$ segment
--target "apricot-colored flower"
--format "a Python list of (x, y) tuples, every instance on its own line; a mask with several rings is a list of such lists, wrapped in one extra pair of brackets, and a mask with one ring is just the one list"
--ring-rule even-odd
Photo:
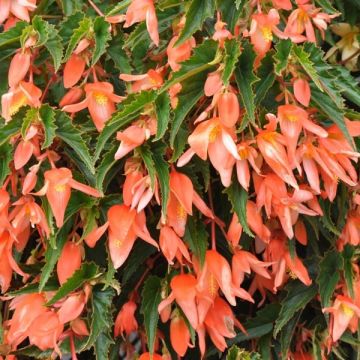
[(226, 92), (220, 95), (217, 104), (219, 115), (220, 120), (223, 126), (232, 128), (237, 122), (239, 118), (240, 110), (238, 99), (235, 93), (230, 92)]
[(170, 41), (168, 45), (166, 50), (168, 58), (168, 63), (173, 71), (178, 71), (181, 67), (180, 63), (190, 58), (192, 49), (196, 46), (195, 39), (192, 37), (179, 45), (175, 46), (175, 44), (180, 36), (174, 36)]
[(160, 68), (155, 70), (151, 69), (145, 74), (134, 75), (128, 74), (120, 74), (119, 78), (124, 81), (129, 82), (133, 82), (131, 85), (131, 92), (135, 93), (138, 92), (153, 89), (158, 89), (163, 83), (163, 77), (162, 68)]
[(56, 225), (60, 228), (63, 224), (65, 211), (71, 195), (71, 189), (75, 189), (94, 197), (100, 197), (101, 195), (99, 191), (89, 186), (83, 184), (73, 179), (71, 170), (67, 168), (55, 168), (50, 170), (49, 170), (44, 173), (45, 183), (43, 187), (36, 195), (46, 195), (47, 198), (56, 221)]
[[(10, 88), (14, 88), (24, 79), (28, 72), (30, 67), (31, 59), (31, 54), (29, 50), (25, 49), (24, 50), (20, 49), (13, 57), (10, 63), (8, 74), (8, 83)], [(1, 10), (1, 4), (0, 7)]]
[(137, 308), (135, 301), (130, 300), (123, 305), (116, 318), (114, 328), (114, 336), (116, 337), (121, 335), (124, 339), (124, 331), (127, 337), (134, 331), (138, 330), (138, 324), (134, 314)]
[(125, 19), (126, 19), (124, 26), (125, 28), (130, 26), (138, 22), (146, 21), (147, 30), (149, 34), (151, 39), (157, 47), (159, 43), (158, 23), (154, 4), (153, 0), (132, 0), (130, 5), (127, 10)]
[(0, 24), (3, 24), (5, 20), (9, 18), (11, 14), (17, 18), (24, 21), (30, 22), (30, 18), (29, 13), (36, 9), (36, 0), (2, 0), (0, 3)]
[(57, 274), (59, 281), (60, 285), (64, 284), (74, 273), (74, 272), (80, 268), (83, 254), (83, 250), (82, 246), (76, 243), (71, 241), (67, 241), (64, 246), (62, 250), (61, 254), (57, 263)]
[(339, 340), (342, 335), (349, 326), (350, 323), (353, 318), (360, 318), (360, 308), (354, 304), (353, 300), (346, 296), (341, 295), (337, 295), (333, 304), (333, 306), (325, 308), (321, 311), (331, 314), (332, 319), (330, 331), (332, 338), (333, 342)]
[(63, 107), (63, 111), (74, 113), (82, 110), (88, 108), (91, 117), (98, 131), (101, 132), (107, 122), (115, 111), (115, 103), (120, 103), (124, 98), (115, 94), (114, 95), (114, 90), (112, 85), (107, 82), (97, 82), (93, 83), (85, 84), (85, 90), (86, 96), (84, 100), (76, 104), (66, 105)]
[(109, 236), (109, 245), (110, 255), (115, 268), (119, 268), (126, 260), (134, 244), (135, 240), (139, 237), (146, 242), (158, 248), (158, 245), (150, 235), (146, 226), (146, 220), (144, 212), (137, 213), (136, 210), (124, 205), (113, 205), (108, 212)]
[(176, 353), (181, 357), (184, 356), (189, 346), (191, 347), (190, 340), (190, 332), (188, 327), (184, 319), (180, 316), (175, 309), (175, 314), (173, 314), (170, 324), (170, 338), (171, 344)]
[(7, 122), (11, 120), (12, 116), (18, 112), (21, 107), (28, 105), (32, 107), (39, 107), (41, 104), (40, 99), (42, 91), (31, 82), (20, 81), (17, 87), (11, 89), (3, 95), (1, 100), (2, 104), (2, 116)]

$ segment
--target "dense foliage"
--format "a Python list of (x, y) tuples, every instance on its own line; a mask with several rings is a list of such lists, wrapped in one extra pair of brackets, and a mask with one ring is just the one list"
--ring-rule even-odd
[(0, 0), (0, 89), (1, 103), (0, 136), (0, 360), (70, 356), (74, 359), (196, 359), (303, 359), (360, 359), (360, 269), (358, 264), (360, 239), (360, 188), (359, 184), (360, 126), (359, 56), (360, 52), (360, 2), (356, 0), (87, 0)]

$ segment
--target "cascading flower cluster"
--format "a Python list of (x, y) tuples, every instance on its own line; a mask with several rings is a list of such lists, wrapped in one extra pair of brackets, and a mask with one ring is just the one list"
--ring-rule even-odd
[(359, 161), (360, 153), (360, 91), (350, 71), (358, 71), (360, 18), (343, 9), (336, 10), (331, 1), (301, 0), (202, 1), (150, 0), (68, 2), (13, 1), (0, 1), (0, 21), (4, 31), (0, 33), (1, 72), (0, 187), (0, 281), (1, 295), (0, 360), (71, 356), (73, 360), (93, 356), (100, 359), (116, 358), (139, 359), (211, 358), (226, 353), (226, 359), (315, 359), (350, 358), (358, 349), (357, 333), (360, 315), (360, 273), (359, 269), (360, 221)]

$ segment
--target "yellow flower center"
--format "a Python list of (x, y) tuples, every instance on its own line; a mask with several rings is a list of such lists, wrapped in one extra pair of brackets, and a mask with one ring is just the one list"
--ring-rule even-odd
[(209, 292), (212, 297), (216, 297), (215, 296), (217, 292), (217, 286), (216, 286), (217, 284), (215, 279), (213, 275), (211, 274), (209, 278), (208, 287)]
[(10, 114), (11, 116), (16, 114), (19, 110), (20, 108), (26, 104), (26, 96), (24, 95), (20, 97), (16, 100), (16, 101), (12, 103), (9, 109)]
[(62, 184), (57, 184), (59, 185), (55, 185), (55, 187), (54, 187), (56, 192), (64, 192), (66, 188), (66, 185)]
[(354, 314), (354, 310), (350, 307), (347, 305), (343, 303), (342, 305), (341, 303), (341, 308), (343, 312), (348, 318), (352, 318)]
[(177, 215), (179, 219), (185, 219), (187, 214), (186, 215), (186, 211), (184, 207), (179, 203), (177, 207)]
[(265, 40), (269, 42), (273, 40), (273, 38), (272, 31), (270, 27), (263, 27), (261, 30), (263, 36)]
[(287, 114), (286, 117), (287, 120), (291, 122), (296, 122), (298, 121), (298, 117), (295, 115), (291, 114)]
[(248, 158), (249, 154), (249, 152), (247, 148), (243, 147), (243, 148), (238, 149), (238, 155), (239, 155), (241, 160), (244, 160)]
[(264, 133), (262, 136), (263, 140), (264, 140), (272, 144), (275, 144), (276, 143), (275, 139), (277, 135), (277, 133), (275, 132), (267, 132), (269, 133)]
[(120, 248), (122, 247), (123, 243), (123, 241), (122, 240), (116, 239), (114, 242), (115, 247)]
[(209, 140), (211, 143), (215, 142), (215, 141), (219, 135), (221, 131), (221, 129), (219, 125), (215, 125), (210, 132), (209, 136)]
[(108, 101), (108, 97), (102, 93), (94, 93), (93, 96), (95, 100), (95, 102), (99, 105), (106, 105)]

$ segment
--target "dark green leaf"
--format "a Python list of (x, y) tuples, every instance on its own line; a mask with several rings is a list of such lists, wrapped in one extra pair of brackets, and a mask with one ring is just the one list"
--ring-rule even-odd
[(24, 115), (23, 122), (21, 128), (21, 135), (23, 139), (25, 139), (27, 132), (28, 129), (32, 123), (34, 121), (38, 120), (38, 109), (36, 108), (29, 108), (26, 112), (25, 117)]
[(232, 75), (241, 52), (240, 49), (240, 44), (236, 39), (232, 39), (225, 42), (225, 48), (224, 69), (222, 75), (222, 79), (224, 86), (228, 86), (230, 78)]
[(10, 138), (13, 136), (18, 134), (21, 130), (23, 118), (25, 116), (25, 112), (23, 108), (22, 111), (15, 115), (12, 119), (12, 120), (7, 123), (0, 126), (0, 145), (2, 145), (8, 143)]
[(299, 310), (285, 325), (280, 334), (280, 341), (282, 358), (283, 360), (287, 360), (288, 352), (292, 339), (293, 341), (295, 330), (301, 317), (302, 310)]
[(156, 141), (162, 138), (166, 132), (168, 128), (168, 126), (170, 119), (170, 100), (169, 96), (167, 92), (164, 92), (158, 96), (155, 102), (155, 106), (157, 121), (157, 132), (155, 137), (153, 141)]
[(6, 178), (11, 172), (10, 167), (10, 163), (13, 159), (13, 147), (8, 143), (0, 145), (0, 186), (2, 186)]
[(101, 332), (97, 338), (94, 344), (94, 351), (96, 359), (97, 360), (109, 360), (108, 354), (109, 356), (110, 347), (114, 342), (114, 341), (111, 336), (108, 330), (108, 332)]
[(151, 183), (151, 187), (153, 190), (155, 186), (156, 174), (155, 165), (153, 160), (152, 153), (149, 146), (145, 145), (141, 146), (142, 147), (137, 148), (137, 151), (141, 157), (144, 163), (150, 177)]
[(245, 189), (243, 189), (237, 181), (235, 181), (227, 188), (223, 191), (228, 195), (229, 201), (231, 202), (233, 210), (237, 214), (239, 221), (242, 226), (244, 230), (249, 236), (254, 237), (254, 235), (250, 229), (248, 225), (247, 216), (247, 212), (246, 208), (248, 199), (248, 194)]
[[(36, 15), (32, 20), (32, 25), (33, 29), (37, 32), (37, 40), (36, 45), (37, 47), (44, 46), (48, 40), (50, 35), (50, 32), (49, 23), (41, 18), (40, 16)], [(22, 35), (24, 36), (24, 32)]]
[(56, 72), (57, 72), (61, 64), (62, 57), (63, 55), (63, 51), (64, 47), (62, 42), (62, 38), (60, 37), (58, 32), (54, 25), (48, 24), (48, 28), (49, 36), (45, 44), (44, 45), (50, 54), (53, 60), (55, 73)]
[(186, 226), (184, 238), (185, 242), (188, 244), (191, 250), (200, 262), (200, 264), (204, 264), (206, 251), (208, 247), (208, 233), (206, 230), (205, 226), (202, 221), (197, 220), (193, 217), (188, 219)]
[(96, 187), (99, 191), (103, 192), (104, 188), (103, 190), (104, 181), (111, 168), (112, 168), (117, 161), (114, 157), (119, 145), (120, 144), (115, 144), (104, 156), (96, 170)]
[(95, 278), (99, 273), (99, 269), (97, 265), (93, 263), (83, 263), (79, 269), (61, 286), (52, 298), (48, 301), (47, 305), (49, 306), (55, 304), (55, 303), (80, 287), (85, 283)]
[(276, 337), (278, 334), (288, 322), (298, 311), (302, 309), (314, 298), (317, 293), (317, 289), (315, 285), (306, 286), (298, 281), (293, 281), (286, 286), (287, 294), (286, 298), (282, 301), (281, 306), (282, 306), (278, 317), (275, 323), (274, 336)]
[(141, 312), (144, 317), (144, 324), (146, 332), (149, 351), (150, 353), (154, 353), (154, 348), (157, 328), (158, 320), (159, 319), (158, 306), (161, 300), (161, 292), (162, 288), (161, 283), (161, 278), (154, 276), (149, 276), (145, 282), (143, 288), (141, 295), (142, 299), (141, 306)]
[(201, 0), (192, 0), (185, 16), (186, 20), (185, 24), (175, 45), (178, 46), (193, 35), (196, 31), (201, 29), (205, 20), (208, 18), (213, 16), (215, 9), (215, 0), (209, 0), (205, 1)]
[(244, 104), (246, 111), (247, 115), (251, 122), (255, 122), (255, 108), (253, 86), (259, 79), (253, 72), (255, 57), (256, 59), (256, 54), (253, 49), (252, 45), (246, 41), (244, 44), (243, 50), (239, 58), (239, 61), (235, 70), (235, 76), (237, 84), (240, 90), (240, 95)]
[(74, 126), (73, 122), (67, 114), (61, 111), (56, 111), (56, 119), (55, 123), (57, 127), (55, 132), (57, 136), (73, 149), (79, 157), (84, 163), (92, 174), (95, 174), (94, 161), (90, 155), (89, 150), (83, 138), (80, 130)]
[(257, 72), (257, 76), (261, 79), (255, 85), (254, 94), (255, 92), (255, 105), (259, 105), (273, 85), (275, 81), (276, 76), (273, 69), (273, 59), (272, 54), (273, 53), (269, 52), (262, 61), (260, 66)]
[(10, 45), (13, 45), (14, 49), (16, 49), (20, 47), (20, 38), (23, 31), (28, 25), (28, 23), (24, 21), (18, 21), (15, 26), (10, 28), (10, 29), (1, 33), (0, 34), (0, 48), (6, 47)]
[(287, 40), (280, 40), (276, 46), (275, 47), (276, 51), (274, 56), (275, 64), (275, 73), (280, 76), (282, 73), (287, 67), (292, 49), (293, 44), (291, 40), (289, 39), (285, 39)]
[(56, 135), (56, 131), (57, 127), (55, 123), (55, 111), (47, 104), (43, 104), (39, 110), (39, 112), (40, 118), (43, 124), (44, 130), (44, 134), (45, 138), (41, 148), (44, 149), (50, 146), (52, 143)]
[(157, 175), (158, 180), (159, 182), (161, 194), (162, 212), (163, 217), (165, 218), (166, 214), (167, 206), (169, 195), (170, 190), (169, 185), (169, 166), (167, 162), (164, 158), (162, 154), (158, 152), (154, 152), (153, 157), (154, 164)]
[(93, 52), (92, 61), (92, 65), (94, 65), (98, 62), (100, 58), (105, 52), (109, 42), (111, 38), (111, 36), (109, 24), (103, 17), (97, 17), (94, 22), (94, 26), (95, 48)]
[(342, 255), (344, 266), (343, 271), (344, 269), (344, 276), (346, 284), (346, 286), (349, 292), (351, 297), (354, 297), (354, 287), (353, 280), (354, 276), (353, 271), (353, 258), (355, 251), (354, 247), (348, 244), (346, 244), (343, 251), (341, 255)]

